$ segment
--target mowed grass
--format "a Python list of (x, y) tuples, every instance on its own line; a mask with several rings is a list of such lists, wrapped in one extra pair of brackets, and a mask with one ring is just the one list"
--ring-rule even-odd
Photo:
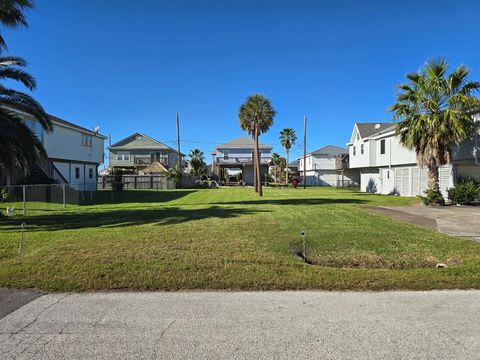
[[(12, 218), (0, 218), (0, 286), (40, 288), (46, 290), (96, 290), (119, 289), (144, 290), (213, 289), (398, 289), (480, 288), (480, 245), (392, 220), (361, 208), (365, 205), (403, 205), (415, 203), (415, 199), (365, 194), (329, 188), (288, 189), (266, 188), (264, 198), (257, 197), (251, 188), (217, 189), (124, 192), (114, 203), (89, 206), (68, 206), (65, 210), (60, 205), (39, 203), (25, 217), (18, 214)], [(306, 259), (314, 265), (304, 263), (294, 252), (302, 252), (301, 230), (306, 230)], [(17, 253), (22, 221), (27, 224), (22, 257)], [(434, 267), (437, 262), (449, 263), (448, 269), (438, 269)]]

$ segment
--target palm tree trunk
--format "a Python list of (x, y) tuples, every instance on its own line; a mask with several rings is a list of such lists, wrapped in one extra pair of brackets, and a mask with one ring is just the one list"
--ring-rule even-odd
[(259, 196), (263, 196), (262, 183), (260, 165), (260, 156), (259, 152), (258, 135), (258, 127), (256, 127), (255, 132), (255, 140), (254, 144), (255, 148), (256, 164), (256, 172), (257, 178), (258, 192)]
[(286, 183), (288, 186), (288, 173), (289, 157), (289, 151), (287, 148), (286, 153), (286, 159), (287, 161), (285, 173), (286, 173)]
[[(256, 170), (256, 159), (255, 150), (254, 151), (253, 149), (252, 155), (253, 169), (252, 167), (253, 175), (253, 179), (255, 192), (258, 192), (258, 188)], [(253, 136), (254, 144), (254, 149), (255, 149), (255, 130)]]
[(438, 166), (431, 165), (433, 166), (427, 166), (427, 173), (428, 189), (432, 190), (436, 192), (440, 192), (439, 187), (439, 170)]

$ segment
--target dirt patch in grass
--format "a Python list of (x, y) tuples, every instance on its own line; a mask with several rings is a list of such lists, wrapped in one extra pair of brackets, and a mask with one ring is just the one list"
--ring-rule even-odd
[(354, 253), (316, 253), (303, 255), (302, 251), (294, 251), (295, 255), (307, 263), (307, 264), (331, 268), (346, 269), (417, 269), (436, 268), (438, 264), (444, 264), (449, 268), (457, 266), (460, 262), (458, 258), (452, 258), (444, 261), (433, 256), (425, 256), (409, 253), (396, 254), (395, 256), (386, 256), (370, 252), (362, 252), (358, 251)]

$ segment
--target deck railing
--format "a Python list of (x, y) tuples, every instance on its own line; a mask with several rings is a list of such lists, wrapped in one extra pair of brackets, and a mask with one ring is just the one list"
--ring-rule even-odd
[[(253, 158), (251, 157), (231, 157), (231, 156), (227, 158), (216, 158), (216, 163), (219, 164), (223, 164), (230, 165), (228, 164), (236, 165), (240, 165), (253, 164)], [(262, 164), (267, 164), (270, 162), (271, 158), (269, 157), (261, 157), (260, 162)]]

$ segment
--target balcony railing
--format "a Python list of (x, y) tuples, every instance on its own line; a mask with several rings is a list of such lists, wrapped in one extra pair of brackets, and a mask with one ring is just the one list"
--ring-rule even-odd
[(339, 170), (348, 169), (349, 167), (349, 163), (348, 159), (344, 159), (338, 158), (336, 160), (336, 169)]
[(152, 163), (152, 159), (150, 158), (143, 158), (135, 157), (134, 160), (134, 164), (137, 165), (150, 165)]
[[(251, 157), (229, 157), (227, 158), (216, 158), (216, 162), (217, 164), (228, 165), (242, 165), (253, 164), (253, 158)], [(262, 164), (267, 164), (270, 162), (271, 158), (269, 157), (261, 157), (260, 162)]]

